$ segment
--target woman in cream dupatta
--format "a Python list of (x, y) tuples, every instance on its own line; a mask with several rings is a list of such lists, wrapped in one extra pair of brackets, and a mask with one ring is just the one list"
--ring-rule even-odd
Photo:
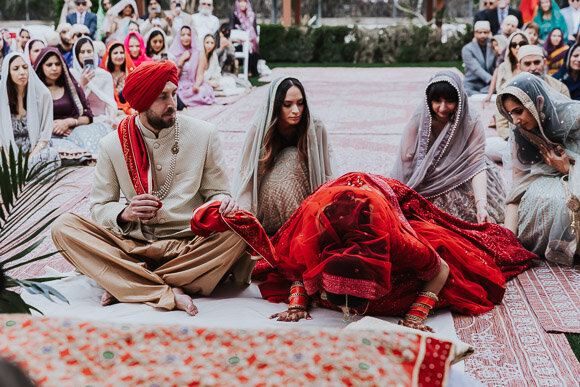
[(511, 122), (510, 142), (511, 152), (504, 162), (505, 167), (511, 169), (513, 178), (507, 201), (506, 219), (505, 226), (516, 234), (524, 246), (534, 252), (545, 256), (547, 260), (563, 264), (572, 265), (577, 249), (580, 220), (580, 202), (577, 198), (580, 193), (580, 167), (573, 165), (575, 160), (580, 160), (580, 103), (558, 93), (540, 78), (528, 73), (522, 73), (510, 81), (498, 96), (496, 103), (501, 114)]
[[(7, 150), (11, 144), (14, 148), (19, 147), (24, 151), (30, 151), (29, 165), (34, 165), (39, 162), (52, 163), (52, 167), (57, 167), (61, 164), (58, 151), (52, 147), (51, 141), (53, 118), (53, 107), (51, 93), (38, 77), (33, 68), (28, 62), (23, 54), (15, 52), (7, 55), (2, 65), (0, 84), (0, 149)], [(18, 90), (10, 71), (11, 67), (21, 67), (28, 72), (25, 90)], [(10, 99), (24, 98), (22, 109), (19, 112), (18, 102)], [(18, 64), (17, 58), (21, 59)]]
[[(485, 155), (485, 134), (479, 118), (470, 111), (466, 94), (460, 76), (454, 71), (447, 70), (436, 73), (427, 84), (425, 101), (415, 110), (403, 134), (401, 145), (391, 176), (418, 192), (438, 207), (452, 215), (470, 223), (489, 221), (497, 223), (503, 222), (504, 212), (505, 188), (498, 168)], [(456, 101), (454, 110), (447, 116), (446, 121), (438, 116), (433, 106), (443, 98), (447, 103), (452, 99)], [(439, 89), (448, 90), (453, 93), (441, 98), (430, 88), (442, 85)], [(438, 134), (434, 129), (437, 120), (440, 126), (444, 125)]]
[[(273, 234), (285, 223), (306, 197), (320, 185), (332, 177), (329, 149), (326, 130), (322, 122), (311, 113), (303, 87), (297, 79), (286, 77), (275, 80), (271, 84), (265, 101), (254, 117), (248, 131), (236, 169), (233, 186), (233, 193), (241, 208), (255, 214), (268, 234)], [(291, 139), (282, 135), (279, 128), (283, 107), (291, 91), (300, 91), (301, 99), (290, 102), (300, 104), (303, 108), (299, 121), (295, 123)], [(269, 139), (274, 139), (271, 147), (267, 145)]]

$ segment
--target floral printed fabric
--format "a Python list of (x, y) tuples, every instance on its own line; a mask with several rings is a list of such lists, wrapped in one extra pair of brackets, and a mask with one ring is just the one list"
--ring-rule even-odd
[(134, 385), (156, 386), (161, 385), (243, 385), (266, 386), (272, 385), (361, 386), (387, 385), (404, 386), (438, 386), (446, 384), (453, 346), (451, 342), (417, 334), (369, 331), (346, 331), (323, 329), (319, 331), (289, 330), (264, 330), (258, 331), (168, 326), (115, 325), (58, 318), (40, 318), (23, 315), (0, 315), (0, 353), (26, 370), (38, 385), (70, 386), (98, 385), (107, 386)]

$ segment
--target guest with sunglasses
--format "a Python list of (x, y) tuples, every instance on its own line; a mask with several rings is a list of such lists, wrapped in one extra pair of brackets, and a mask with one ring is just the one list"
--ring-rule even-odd
[(82, 24), (88, 27), (90, 32), (90, 37), (94, 39), (97, 28), (97, 16), (93, 13), (88, 10), (88, 4), (87, 0), (74, 0), (75, 4), (76, 12), (73, 12), (67, 15), (66, 22), (72, 25), (77, 24)]

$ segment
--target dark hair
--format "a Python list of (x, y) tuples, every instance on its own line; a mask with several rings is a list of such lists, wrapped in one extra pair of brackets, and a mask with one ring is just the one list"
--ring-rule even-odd
[[(12, 79), (9, 71), (6, 81), (6, 85), (10, 110), (11, 114), (18, 114), (18, 94), (16, 86)], [(27, 109), (27, 92), (28, 88), (26, 87), (24, 91), (23, 102), (24, 108)], [(16, 58), (23, 58), (17, 54), (10, 59), (8, 69)], [(25, 63), (30, 66), (26, 61), (25, 59)]]
[(205, 40), (207, 37), (211, 37), (213, 39), (214, 43), (214, 47), (210, 52), (206, 53), (205, 52), (205, 46), (204, 48), (204, 52), (209, 64), (209, 62), (213, 53), (216, 49), (217, 45), (217, 41), (216, 37), (212, 34), (206, 34), (203, 39), (203, 44), (205, 44)]
[[(88, 42), (94, 50), (94, 46), (90, 38), (86, 37), (82, 37), (77, 41), (74, 54), (78, 62), (79, 58), (79, 54), (81, 49), (84, 44)], [(82, 67), (82, 62), (81, 65)]]
[[(325, 265), (323, 270), (326, 274), (335, 276), (365, 280), (373, 280), (373, 278), (368, 277), (372, 272), (368, 270), (365, 270), (365, 265), (360, 259), (348, 256), (344, 256), (339, 259), (329, 259)], [(348, 304), (348, 308), (356, 308), (362, 306), (370, 300), (345, 293), (341, 294), (333, 293), (326, 290), (327, 298), (329, 302), (338, 307), (345, 306)]]
[(152, 57), (154, 54), (152, 50), (153, 50), (150, 43), (152, 39), (158, 36), (162, 36), (163, 38), (163, 45), (162, 52), (165, 48), (165, 38), (162, 32), (158, 30), (154, 30), (149, 36), (146, 45), (146, 55), (150, 57)]
[(229, 24), (229, 23), (224, 23), (220, 26), (219, 31), (225, 36), (223, 37), (230, 38), (231, 28)]
[(432, 103), (434, 100), (438, 100), (442, 98), (450, 102), (458, 103), (459, 97), (458, 92), (449, 82), (445, 81), (440, 81), (429, 85), (426, 91), (427, 99), (428, 104), (431, 115), (434, 117), (435, 113), (432, 108)]
[(293, 86), (298, 87), (302, 94), (304, 107), (300, 121), (296, 126), (296, 132), (298, 150), (303, 160), (307, 162), (307, 131), (310, 121), (310, 115), (308, 107), (306, 94), (303, 86), (299, 80), (295, 78), (287, 78), (279, 85), (275, 94), (272, 119), (266, 133), (263, 146), (264, 150), (264, 157), (258, 161), (263, 162), (260, 173), (264, 173), (272, 168), (276, 157), (283, 148), (286, 141), (278, 131), (279, 118), (284, 100), (289, 89)]
[(53, 56), (57, 58), (61, 64), (62, 70), (61, 74), (57, 80), (56, 80), (55, 84), (60, 87), (66, 87), (65, 81), (65, 77), (64, 72), (67, 70), (63, 67), (67, 66), (59, 56), (56, 52), (51, 51), (44, 55), (36, 68), (36, 72), (41, 81), (46, 85), (46, 77), (43, 70), (43, 66), (46, 61)]
[[(119, 42), (111, 45), (107, 53), (107, 61), (106, 66), (108, 71), (112, 73), (115, 69), (115, 65), (112, 62), (112, 52), (115, 48), (120, 47), (122, 47), (125, 53), (125, 49), (123, 44)], [(125, 72), (126, 68), (126, 56), (123, 65), (121, 65), (121, 71)]]
[(33, 381), (29, 377), (25, 371), (18, 366), (6, 359), (0, 358), (0, 374), (3, 376), (0, 382), (0, 386), (9, 386), (30, 387), (34, 387), (35, 385)]

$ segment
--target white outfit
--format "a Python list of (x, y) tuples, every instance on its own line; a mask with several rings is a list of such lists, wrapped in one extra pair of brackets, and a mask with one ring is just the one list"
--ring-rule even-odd
[(192, 16), (193, 22), (193, 27), (196, 31), (198, 39), (200, 46), (203, 46), (203, 41), (204, 37), (208, 34), (214, 35), (219, 29), (219, 20), (216, 16), (212, 15), (205, 15), (198, 12)]

